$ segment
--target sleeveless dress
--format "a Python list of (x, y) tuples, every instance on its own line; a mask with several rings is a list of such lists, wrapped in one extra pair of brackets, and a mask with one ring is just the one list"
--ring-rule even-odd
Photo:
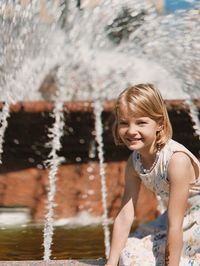
[[(141, 163), (138, 157), (137, 151), (134, 151), (132, 155), (133, 166), (139, 174), (141, 179), (145, 186), (155, 193), (161, 199), (162, 203), (166, 210), (169, 197), (169, 182), (167, 174), (167, 170), (170, 159), (174, 152), (180, 151), (186, 153), (191, 159), (192, 163), (198, 167), (198, 177), (194, 183), (190, 184), (188, 203), (188, 207), (184, 215), (183, 230), (183, 247), (179, 266), (200, 266), (200, 164), (197, 158), (185, 147), (174, 140), (170, 139), (161, 150), (156, 164), (149, 174), (141, 174)], [(166, 238), (167, 220), (167, 212), (165, 210), (157, 219), (149, 223), (139, 226), (137, 230), (132, 234), (129, 237), (120, 257), (119, 266), (165, 266), (164, 259)]]

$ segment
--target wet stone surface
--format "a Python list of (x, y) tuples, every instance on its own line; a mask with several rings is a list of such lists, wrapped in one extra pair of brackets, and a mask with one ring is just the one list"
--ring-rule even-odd
[(0, 261), (0, 266), (102, 266), (105, 264), (105, 260), (101, 259), (96, 259), (98, 260), (60, 260), (44, 261)]

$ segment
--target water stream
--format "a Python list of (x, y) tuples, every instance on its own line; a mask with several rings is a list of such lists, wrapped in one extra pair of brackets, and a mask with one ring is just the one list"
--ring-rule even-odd
[(0, 131), (0, 164), (2, 164), (2, 159), (1, 159), (3, 151), (3, 146), (5, 130), (6, 130), (8, 123), (8, 121), (7, 120), (10, 114), (9, 111), (9, 104), (7, 103), (5, 103), (2, 108), (2, 110), (0, 114), (0, 122), (1, 126)]
[(95, 100), (94, 104), (95, 124), (96, 136), (96, 140), (98, 145), (97, 149), (98, 151), (99, 165), (100, 171), (99, 169), (101, 180), (102, 200), (103, 212), (102, 223), (104, 232), (104, 236), (105, 252), (106, 258), (108, 258), (110, 249), (110, 241), (109, 222), (108, 218), (107, 201), (107, 194), (106, 179), (104, 163), (104, 157), (103, 136), (103, 127), (101, 117), (103, 109), (103, 105), (101, 101), (99, 100)]
[(51, 248), (53, 236), (53, 214), (55, 201), (56, 187), (56, 180), (58, 168), (61, 163), (63, 160), (63, 158), (57, 155), (57, 151), (59, 151), (61, 147), (61, 139), (63, 132), (64, 123), (63, 104), (62, 102), (57, 101), (56, 100), (54, 109), (53, 116), (55, 119), (55, 123), (54, 123), (52, 128), (49, 129), (49, 135), (48, 135), (51, 142), (47, 143), (48, 146), (51, 147), (51, 151), (48, 157), (48, 159), (45, 163), (47, 167), (48, 165), (49, 171), (49, 187), (47, 201), (48, 201), (47, 206), (47, 213), (45, 218), (44, 231), (44, 260), (49, 260), (51, 255)]

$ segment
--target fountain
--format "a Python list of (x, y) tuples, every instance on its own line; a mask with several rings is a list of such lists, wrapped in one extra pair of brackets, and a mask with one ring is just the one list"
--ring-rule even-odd
[[(154, 5), (149, 1), (125, 1), (115, 0), (109, 1), (103, 0), (94, 5), (85, 0), (81, 7), (77, 8), (75, 1), (56, 0), (52, 1), (22, 0), (13, 1), (2, 0), (0, 4), (0, 26), (1, 30), (0, 53), (2, 60), (0, 67), (0, 98), (2, 103), (0, 137), (0, 158), (3, 166), (4, 162), (3, 157), (4, 136), (12, 114), (9, 110), (13, 109), (24, 110), (30, 108), (31, 104), (27, 108), (25, 102), (49, 101), (43, 104), (42, 113), (51, 112), (51, 125), (48, 130), (48, 140), (45, 145), (48, 153), (43, 154), (43, 161), (36, 164), (38, 168), (46, 167), (49, 171), (49, 185), (47, 197), (47, 211), (44, 228), (44, 252), (43, 259), (48, 262), (51, 257), (51, 250), (54, 227), (54, 207), (57, 177), (59, 169), (67, 159), (61, 156), (62, 140), (65, 134), (65, 118), (67, 113), (73, 110), (73, 102), (94, 113), (95, 120), (93, 132), (89, 145), (89, 156), (92, 161), (98, 158), (100, 170), (102, 203), (103, 209), (102, 221), (104, 236), (105, 254), (107, 258), (109, 250), (109, 224), (105, 167), (103, 128), (103, 114), (106, 109), (110, 112), (109, 101), (114, 100), (122, 89), (132, 83), (151, 82), (158, 86), (166, 100), (178, 99), (182, 101), (190, 116), (197, 139), (200, 135), (200, 124), (198, 116), (198, 107), (195, 100), (200, 98), (200, 81), (199, 72), (200, 68), (199, 55), (199, 2), (194, 2), (193, 8), (186, 10), (180, 10), (172, 14), (158, 14)], [(68, 126), (66, 134), (72, 133), (76, 129)], [(75, 160), (79, 163), (85, 159), (76, 156)], [(87, 141), (80, 137), (80, 145)], [(20, 144), (18, 139), (14, 139), (16, 145)], [(33, 158), (29, 157), (29, 163), (34, 162)], [(35, 146), (35, 152), (39, 152)]]

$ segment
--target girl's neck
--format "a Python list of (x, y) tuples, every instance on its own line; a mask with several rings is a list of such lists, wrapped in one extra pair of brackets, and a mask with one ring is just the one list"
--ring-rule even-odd
[(160, 147), (156, 145), (153, 145), (147, 149), (144, 150), (139, 152), (140, 156), (140, 158), (141, 162), (144, 167), (145, 168), (149, 169), (155, 161), (156, 157), (160, 150)]
[(140, 162), (140, 164), (141, 172), (146, 174), (151, 172), (151, 171), (155, 166), (158, 160), (160, 152), (160, 147), (155, 147), (157, 148), (151, 149), (147, 152), (139, 153), (139, 157), (138, 158)]
[(150, 159), (155, 156), (156, 152), (157, 154), (158, 149), (161, 149), (157, 146), (159, 145), (154, 144), (152, 145), (151, 146), (146, 148), (143, 150), (139, 151), (141, 158), (145, 159), (143, 160), (147, 159)]

